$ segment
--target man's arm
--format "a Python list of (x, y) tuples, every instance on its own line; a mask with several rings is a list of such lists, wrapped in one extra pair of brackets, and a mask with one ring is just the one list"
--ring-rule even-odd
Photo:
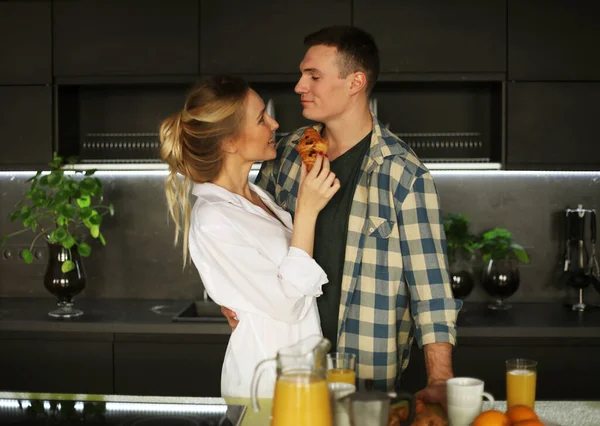
[(410, 188), (404, 187), (399, 183), (396, 195), (404, 272), (404, 277), (409, 289), (411, 300), (411, 310), (415, 324), (417, 343), (424, 348), (428, 379), (426, 388), (416, 394), (426, 402), (436, 402), (446, 406), (446, 388), (445, 381), (453, 377), (452, 368), (452, 351), (456, 336), (456, 318), (462, 302), (453, 298), (449, 278), (445, 249), (445, 238), (437, 191), (431, 176), (426, 170), (411, 182)]

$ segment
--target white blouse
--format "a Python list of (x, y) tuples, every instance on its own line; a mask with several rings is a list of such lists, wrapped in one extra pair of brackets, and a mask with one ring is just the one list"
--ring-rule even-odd
[[(311, 335), (322, 335), (316, 300), (322, 293), (321, 286), (327, 282), (326, 274), (318, 264), (303, 250), (290, 246), (293, 226), (290, 214), (279, 207), (268, 193), (250, 182), (251, 189), (256, 192), (278, 219), (242, 197), (214, 184), (195, 184), (192, 192), (197, 198), (192, 210), (189, 238), (189, 247), (192, 260), (199, 272), (206, 290), (213, 301), (236, 312), (239, 323), (230, 338), (222, 369), (221, 390), (223, 397), (249, 397), (251, 380), (256, 366), (262, 360), (275, 357), (278, 350)], [(275, 378), (274, 368), (272, 374), (266, 371), (261, 379), (259, 397), (272, 397)]]

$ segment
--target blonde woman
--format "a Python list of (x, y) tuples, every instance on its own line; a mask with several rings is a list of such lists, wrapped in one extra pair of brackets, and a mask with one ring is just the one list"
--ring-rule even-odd
[[(205, 79), (190, 92), (181, 111), (164, 120), (160, 127), (161, 157), (169, 166), (170, 172), (165, 185), (170, 213), (176, 227), (175, 243), (182, 232), (184, 260), (190, 255), (211, 298), (220, 305), (229, 307), (236, 312), (239, 322), (229, 341), (222, 371), (221, 390), (223, 397), (248, 397), (254, 368), (261, 360), (275, 356), (278, 350), (310, 335), (321, 334), (316, 298), (322, 294), (321, 286), (327, 282), (326, 274), (312, 258), (315, 225), (318, 213), (339, 189), (339, 182), (329, 168), (329, 160), (321, 156), (309, 174), (303, 166), (297, 201), (298, 206), (293, 227), (290, 214), (278, 206), (268, 193), (247, 181), (252, 163), (275, 159), (276, 152), (273, 135), (279, 124), (266, 113), (264, 101), (243, 80), (233, 77), (219, 76)], [(274, 373), (269, 380), (261, 380), (260, 396), (271, 396), (275, 378)], [(190, 190), (197, 198), (191, 209), (188, 196)]]

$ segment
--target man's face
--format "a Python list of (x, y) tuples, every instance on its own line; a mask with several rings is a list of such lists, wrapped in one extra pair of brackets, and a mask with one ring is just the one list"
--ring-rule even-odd
[(324, 123), (343, 114), (348, 107), (350, 96), (349, 90), (352, 79), (352, 72), (345, 78), (340, 78), (339, 59), (337, 48), (328, 46), (318, 45), (308, 49), (300, 65), (301, 77), (295, 88), (295, 92), (301, 95), (301, 101), (303, 108), (303, 116), (310, 120)]

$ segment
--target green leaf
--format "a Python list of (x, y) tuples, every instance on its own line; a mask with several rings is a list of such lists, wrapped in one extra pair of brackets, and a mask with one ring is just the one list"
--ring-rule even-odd
[(94, 225), (90, 227), (90, 233), (94, 238), (98, 238), (99, 234), (100, 234), (99, 230), (99, 226), (95, 225)]
[(111, 216), (114, 216), (114, 208), (113, 204), (110, 204), (109, 207), (109, 211)]
[(79, 187), (82, 194), (87, 194), (85, 195), (93, 194), (96, 190), (97, 185), (96, 182), (93, 178), (87, 177), (86, 176), (81, 182)]
[(29, 182), (34, 181), (40, 176), (42, 172), (40, 171), (38, 171), (35, 175), (30, 178), (29, 178), (24, 182)]
[(99, 234), (99, 239), (102, 245), (105, 246), (106, 246), (106, 241), (102, 233)]
[(60, 212), (62, 216), (66, 217), (67, 219), (71, 219), (75, 216), (76, 210), (75, 206), (71, 204), (65, 204), (60, 207), (59, 212)]
[(69, 260), (68, 260), (62, 263), (61, 270), (63, 273), (67, 273), (75, 269), (75, 265), (73, 261)]
[(89, 218), (89, 223), (94, 226), (98, 226), (100, 225), (102, 221), (102, 217), (96, 212)]
[(31, 216), (31, 209), (27, 206), (23, 206), (20, 211), (19, 213), (20, 219), (24, 221), (27, 219)]
[(94, 210), (89, 207), (84, 207), (79, 210), (79, 217), (83, 220), (89, 219), (92, 215), (94, 211)]
[(8, 237), (7, 235), (3, 235), (2, 238), (2, 240), (0, 242), (0, 246), (3, 246), (6, 242)]
[(55, 241), (62, 243), (67, 239), (69, 235), (66, 230), (62, 228), (58, 228), (51, 233), (51, 238)]
[(78, 251), (79, 253), (82, 257), (86, 257), (90, 256), (91, 252), (91, 247), (86, 243), (83, 242), (78, 245)]
[(42, 186), (49, 186), (48, 179), (49, 179), (48, 175), (43, 175), (39, 180), (39, 185)]
[(81, 195), (81, 197), (77, 199), (77, 203), (81, 208), (88, 207), (91, 205), (91, 199), (89, 195)]
[(15, 211), (9, 215), (9, 220), (10, 222), (14, 222), (18, 219), (20, 215), (20, 211)]
[(61, 189), (61, 190), (57, 192), (54, 198), (56, 202), (60, 204), (65, 202), (69, 200), (70, 195), (69, 191), (64, 189)]
[(97, 169), (90, 169), (85, 171), (85, 176), (90, 176), (94, 174), (95, 172), (96, 174)]
[(63, 178), (62, 174), (60, 172), (54, 171), (49, 174), (48, 176), (48, 185), (52, 188), (57, 188), (60, 184)]
[(523, 262), (521, 263), (528, 264), (530, 261), (528, 255), (523, 247), (518, 244), (514, 243), (510, 246), (513, 250), (514, 254), (518, 261)]
[(76, 243), (75, 239), (70, 235), (68, 235), (64, 240), (62, 243), (63, 246), (68, 249), (72, 248)]
[(32, 263), (33, 259), (33, 255), (31, 251), (27, 249), (25, 249), (21, 252), (21, 256), (25, 263), (30, 264)]
[(56, 222), (59, 226), (66, 226), (68, 223), (69, 219), (63, 215), (61, 215), (57, 217)]

